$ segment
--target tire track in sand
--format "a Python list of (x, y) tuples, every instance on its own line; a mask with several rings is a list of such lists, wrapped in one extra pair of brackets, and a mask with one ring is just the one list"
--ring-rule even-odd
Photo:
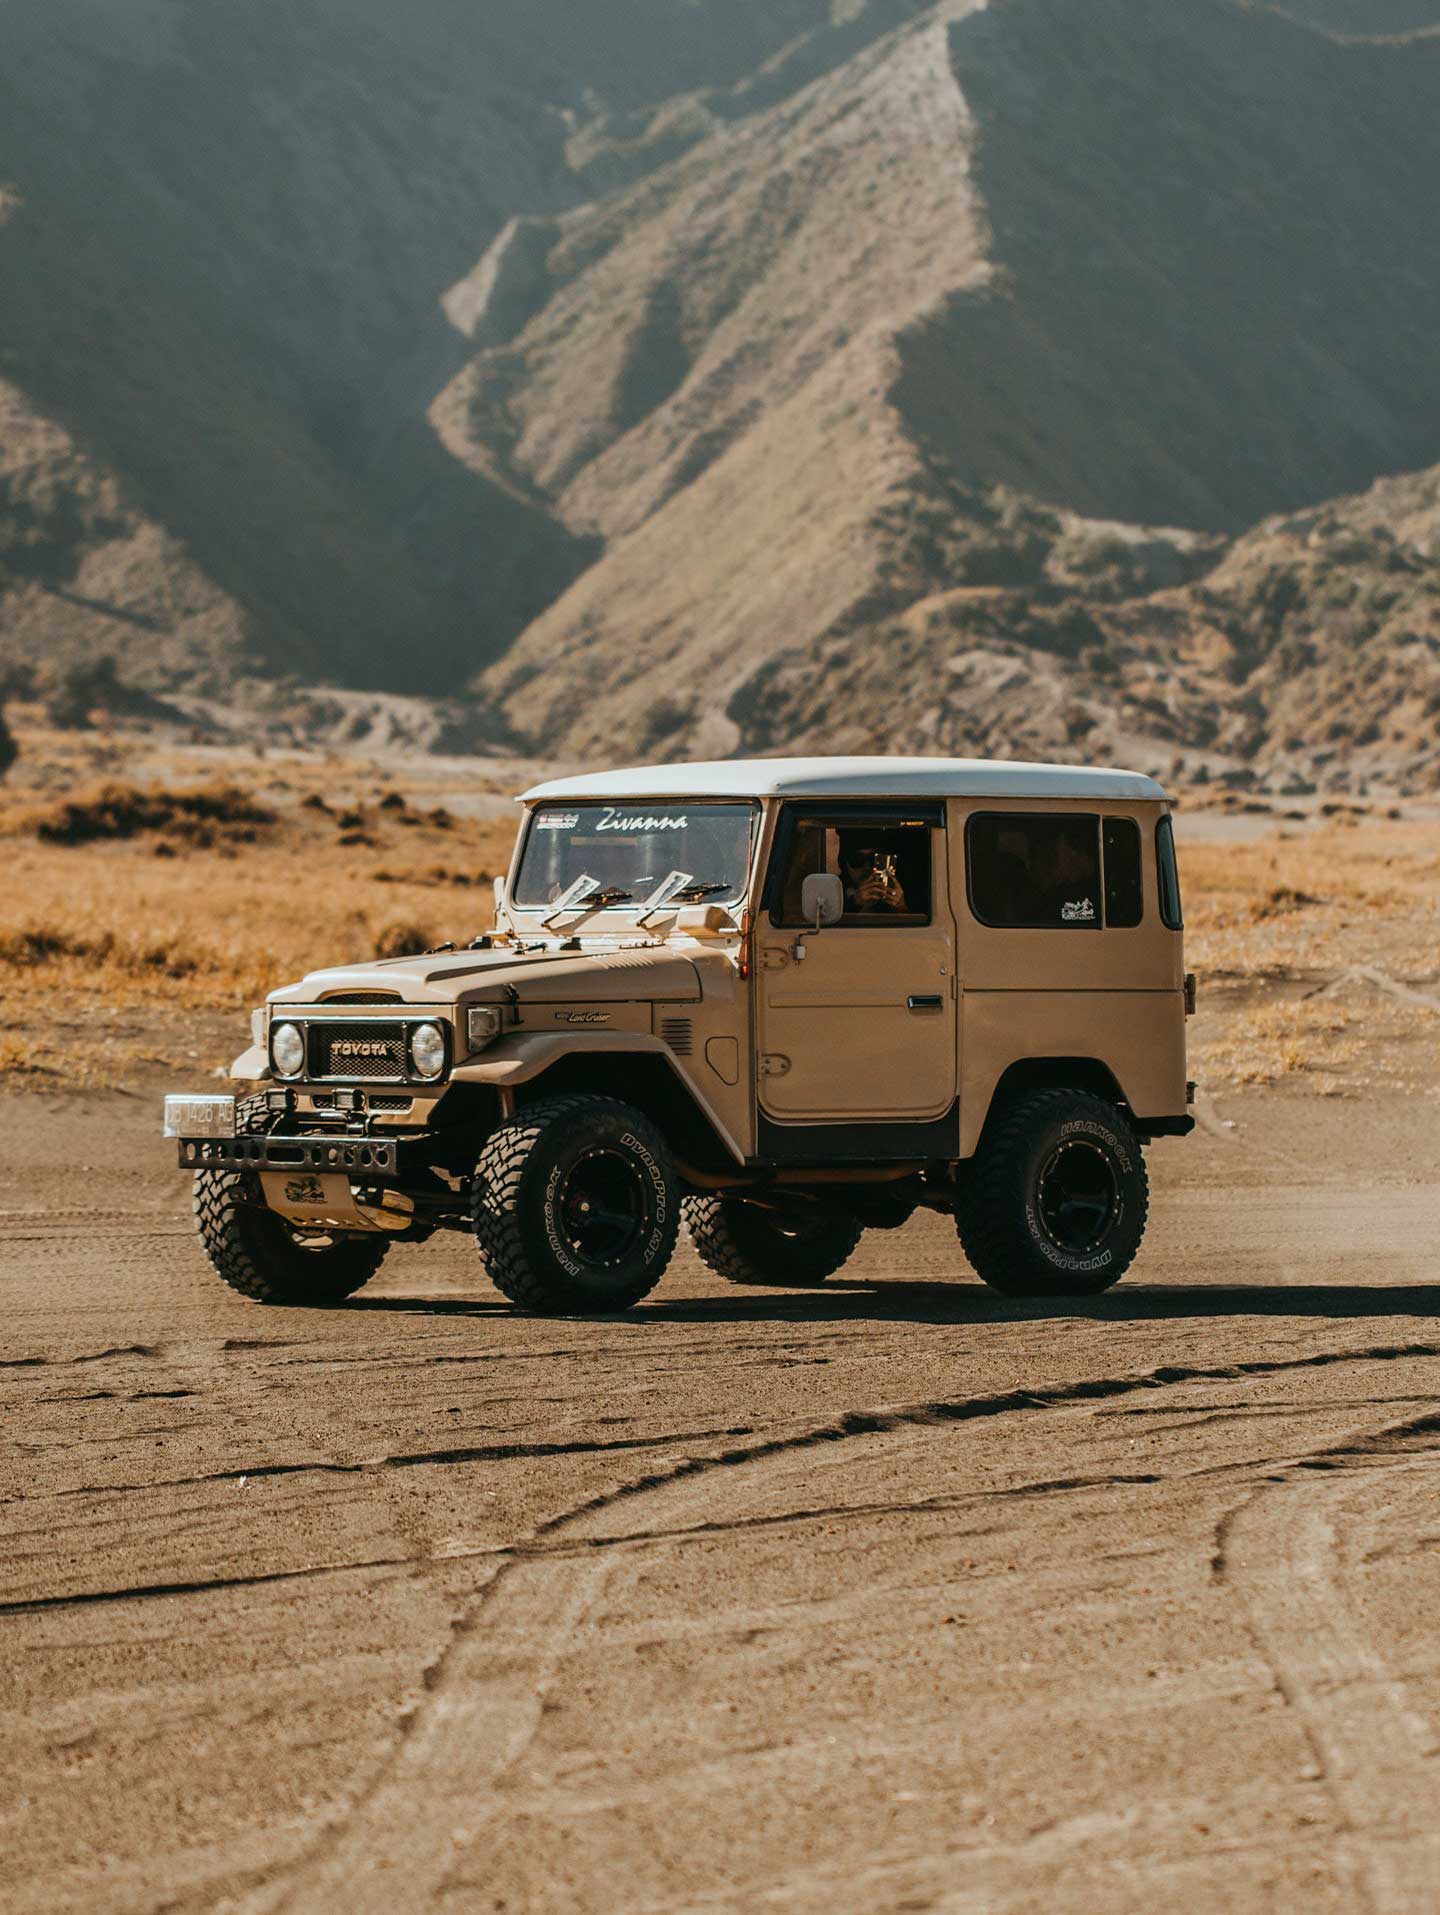
[(1409, 1435), (1434, 1437), (1431, 1418), (1384, 1430), (1343, 1457), (1322, 1451), (1261, 1486), (1221, 1524), (1214, 1571), (1245, 1606), (1254, 1645), (1270, 1667), (1279, 1693), (1301, 1721), (1341, 1830), (1337, 1851), (1356, 1901), (1384, 1915), (1420, 1915), (1434, 1909), (1440, 1872), (1440, 1831), (1433, 1823), (1440, 1738), (1414, 1709), (1368, 1632), (1348, 1589), (1346, 1537), (1356, 1524), (1355, 1505), (1373, 1500), (1375, 1471), (1410, 1476), (1402, 1492), (1423, 1500), (1426, 1514), (1433, 1514), (1437, 1451), (1387, 1457), (1386, 1444)]
[[(398, 1904), (423, 1908), (442, 1896), (458, 1856), (503, 1806), (498, 1789), (538, 1730), (556, 1673), (593, 1626), (589, 1620), (623, 1552), (595, 1544), (644, 1541), (644, 1532), (616, 1524), (621, 1509), (658, 1491), (669, 1492), (671, 1519), (691, 1504), (710, 1523), (723, 1516), (729, 1500), (748, 1505), (755, 1493), (749, 1479), (726, 1486), (737, 1466), (756, 1465), (815, 1446), (932, 1427), (939, 1432), (976, 1418), (1037, 1413), (1199, 1381), (1219, 1381), (1439, 1352), (1433, 1344), (1414, 1344), (1344, 1350), (1206, 1368), (1170, 1365), (1157, 1370), (956, 1402), (880, 1407), (731, 1449), (678, 1459), (558, 1514), (510, 1549), (454, 1624), (448, 1642), (425, 1674), (426, 1695), (404, 1725), (399, 1742), (355, 1800), (281, 1879), (255, 1885), (231, 1904), (255, 1915), (319, 1908), (387, 1912)], [(1247, 1503), (1217, 1550), (1216, 1573), (1239, 1576), (1251, 1600), (1249, 1563), (1268, 1560), (1250, 1549)], [(1288, 1667), (1298, 1653), (1281, 1630), (1270, 1658), (1272, 1668)], [(1385, 1909), (1432, 1905), (1392, 1900), (1376, 1903)]]

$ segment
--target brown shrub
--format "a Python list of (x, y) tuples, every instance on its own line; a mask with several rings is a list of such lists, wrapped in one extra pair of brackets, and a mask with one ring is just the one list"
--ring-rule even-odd
[(47, 964), (63, 958), (106, 959), (114, 950), (114, 939), (108, 933), (96, 940), (82, 939), (46, 923), (0, 932), (0, 963), (17, 968), (28, 968)]
[(277, 815), (236, 786), (220, 785), (179, 792), (109, 783), (91, 796), (65, 801), (34, 819), (35, 836), (49, 844), (73, 846), (101, 840), (125, 840), (149, 831), (162, 832), (204, 848), (222, 836), (235, 836), (252, 842), (256, 828), (274, 825)]
[(391, 958), (407, 956), (425, 952), (437, 942), (433, 929), (412, 921), (393, 920), (381, 928), (377, 936), (375, 955), (379, 958)]

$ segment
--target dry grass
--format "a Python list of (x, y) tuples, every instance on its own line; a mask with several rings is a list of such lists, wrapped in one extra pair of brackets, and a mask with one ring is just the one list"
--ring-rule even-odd
[[(195, 775), (199, 766), (181, 753), (171, 767), (174, 784), (85, 783), (54, 797), (51, 775), (0, 793), (0, 851), (6, 877), (0, 903), (0, 1082), (118, 1081), (128, 1063), (183, 1057), (176, 1034), (195, 1021), (229, 1020), (238, 1050), (246, 1011), (271, 989), (318, 966), (470, 939), (491, 923), (490, 879), (508, 865), (514, 822), (461, 820), (444, 807), (387, 793), (364, 767), (256, 765), (252, 785)], [(79, 1045), (55, 1042), (59, 1027), (87, 1019), (90, 1033)], [(160, 1049), (147, 1039), (123, 1042), (123, 1029), (160, 1031)], [(95, 1076), (97, 1049), (107, 1048), (112, 1060)], [(102, 1046), (95, 1020), (109, 1020)]]
[(1440, 1034), (1440, 1009), (1398, 998), (1357, 967), (1440, 1000), (1440, 836), (1434, 824), (1377, 819), (1357, 823), (1347, 814), (1306, 833), (1281, 832), (1246, 842), (1190, 842), (1183, 849), (1188, 961), (1202, 978), (1201, 1016), (1192, 1035), (1192, 1068), (1201, 1082), (1212, 1089), (1292, 1084), (1331, 1097), (1378, 1084), (1411, 1091), (1431, 1088), (1435, 1080), (1434, 1041)]
[[(489, 878), (508, 864), (512, 819), (478, 822), (457, 815), (467, 788), (452, 772), (419, 767), (398, 791), (394, 771), (318, 757), (267, 759), (41, 733), (21, 729), (22, 766), (0, 796), (0, 851), (7, 877), (0, 908), (0, 1083), (119, 1082), (141, 1064), (223, 1064), (244, 1041), (244, 1013), (271, 989), (317, 966), (467, 940), (490, 924)], [(1359, 964), (1440, 997), (1440, 835), (1434, 824), (1343, 816), (1249, 840), (1186, 838), (1182, 846), (1189, 963), (1202, 977), (1200, 1016), (1191, 1032), (1195, 1075), (1210, 1089), (1292, 1083), (1333, 1095), (1364, 1082), (1419, 1083), (1435, 1047), (1412, 1043), (1417, 1030), (1440, 1036), (1440, 1013), (1392, 999), (1363, 981), (1336, 994), (1315, 995)], [(496, 783), (477, 772), (473, 791), (490, 795)]]
[[(268, 990), (317, 966), (475, 936), (490, 922), (488, 894), (471, 890), (438, 895), (432, 882), (377, 881), (373, 847), (338, 843), (335, 836), (295, 819), (266, 844), (158, 858), (150, 844), (108, 844), (63, 851), (22, 837), (4, 842), (7, 881), (0, 905), (0, 990), (34, 993), (82, 990), (110, 1007), (159, 1000), (190, 1006), (243, 1005), (259, 1001)], [(471, 838), (475, 867), (489, 875), (504, 868), (512, 831), (489, 829)]]
[(1250, 841), (1187, 841), (1181, 849), (1189, 962), (1208, 977), (1251, 978), (1334, 973), (1355, 963), (1396, 964), (1427, 976), (1432, 971), (1440, 919), (1440, 832), (1434, 824), (1377, 820), (1359, 825), (1326, 824), (1311, 832), (1280, 832)]

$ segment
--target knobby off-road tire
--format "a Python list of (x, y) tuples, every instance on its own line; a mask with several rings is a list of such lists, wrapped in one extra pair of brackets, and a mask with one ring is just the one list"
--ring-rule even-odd
[(603, 1314), (631, 1307), (655, 1287), (672, 1258), (680, 1220), (679, 1190), (668, 1148), (656, 1127), (639, 1111), (615, 1099), (579, 1093), (555, 1096), (520, 1111), (489, 1137), (477, 1162), (472, 1191), (472, 1220), (478, 1246), (496, 1287), (523, 1309), (538, 1314)]
[(825, 1281), (849, 1259), (862, 1239), (864, 1225), (842, 1214), (825, 1214), (797, 1205), (781, 1213), (709, 1195), (686, 1197), (683, 1208), (688, 1232), (699, 1256), (710, 1269), (731, 1283), (757, 1285), (812, 1285)]
[(1076, 1091), (1054, 1090), (1031, 1093), (1009, 1104), (988, 1127), (970, 1170), (956, 1222), (965, 1254), (979, 1276), (994, 1289), (1017, 1297), (1099, 1293), (1119, 1280), (1133, 1260), (1144, 1234), (1148, 1209), (1148, 1181), (1140, 1145), (1123, 1111), (1099, 1096)]
[(283, 1218), (265, 1206), (257, 1176), (250, 1172), (200, 1171), (194, 1177), (193, 1206), (200, 1243), (216, 1272), (230, 1288), (262, 1303), (295, 1306), (332, 1306), (362, 1287), (378, 1270), (390, 1245), (383, 1236), (336, 1235), (311, 1242), (296, 1234)]

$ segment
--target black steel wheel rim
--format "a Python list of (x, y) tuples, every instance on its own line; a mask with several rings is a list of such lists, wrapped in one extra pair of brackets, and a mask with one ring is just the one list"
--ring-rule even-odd
[(1077, 1255), (1092, 1252), (1102, 1244), (1121, 1212), (1121, 1192), (1109, 1154), (1092, 1142), (1074, 1139), (1060, 1143), (1048, 1156), (1038, 1179), (1036, 1208), (1043, 1230), (1057, 1248)]
[(639, 1242), (648, 1222), (646, 1188), (641, 1167), (628, 1152), (603, 1146), (588, 1150), (574, 1162), (565, 1178), (557, 1202), (558, 1225), (567, 1248), (579, 1260), (597, 1269), (608, 1270), (624, 1263)]

